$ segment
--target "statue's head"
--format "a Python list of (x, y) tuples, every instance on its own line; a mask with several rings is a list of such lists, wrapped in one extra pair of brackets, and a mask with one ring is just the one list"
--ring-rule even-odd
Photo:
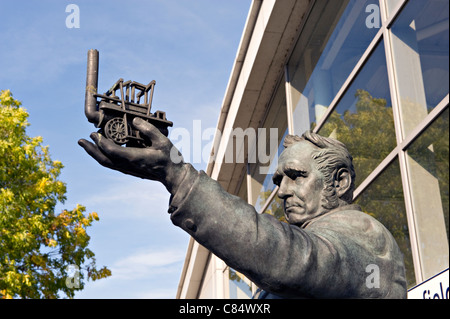
[(285, 149), (280, 156), (277, 169), (273, 177), (274, 183), (279, 186), (278, 195), (284, 201), (284, 211), (287, 221), (292, 224), (300, 225), (337, 207), (350, 204), (353, 197), (355, 174), (352, 162), (352, 158), (344, 144), (334, 139), (324, 137), (308, 131), (301, 136), (287, 135), (284, 141)]

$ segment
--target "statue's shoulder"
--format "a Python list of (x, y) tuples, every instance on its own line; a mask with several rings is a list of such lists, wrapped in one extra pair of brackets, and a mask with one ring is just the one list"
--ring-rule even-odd
[(388, 232), (384, 225), (375, 218), (367, 213), (362, 211), (358, 205), (347, 205), (333, 210), (319, 217), (315, 220), (311, 222), (308, 228), (317, 230), (321, 229), (334, 230), (340, 233), (345, 233), (352, 236), (374, 237), (385, 236)]

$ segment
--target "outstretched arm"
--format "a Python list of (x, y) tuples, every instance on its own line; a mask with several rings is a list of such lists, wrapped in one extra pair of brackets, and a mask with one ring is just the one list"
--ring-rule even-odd
[[(128, 174), (146, 179), (155, 180), (163, 183), (171, 194), (169, 211), (173, 223), (186, 231), (200, 243), (226, 262), (230, 266), (243, 273), (260, 286), (268, 291), (288, 297), (303, 297), (314, 294), (314, 287), (321, 286), (318, 282), (319, 278), (324, 279), (329, 277), (317, 277), (318, 266), (330, 269), (337, 269), (334, 249), (331, 244), (297, 227), (280, 222), (270, 215), (259, 215), (253, 207), (241, 199), (228, 193), (215, 181), (202, 172), (198, 172), (189, 164), (180, 161), (180, 155), (169, 139), (159, 132), (155, 126), (136, 118), (132, 123), (150, 147), (143, 148), (121, 147), (97, 133), (90, 134), (94, 144), (83, 139), (78, 142), (89, 154), (103, 166)], [(328, 261), (317, 261), (325, 256)], [(311, 285), (311, 277), (315, 285)]]

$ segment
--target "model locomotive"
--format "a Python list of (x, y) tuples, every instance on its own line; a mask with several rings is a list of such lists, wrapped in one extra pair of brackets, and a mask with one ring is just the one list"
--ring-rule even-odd
[(89, 122), (93, 123), (100, 131), (105, 136), (119, 145), (146, 147), (144, 139), (140, 137), (139, 131), (135, 130), (131, 124), (133, 119), (136, 117), (146, 120), (158, 128), (164, 135), (168, 136), (168, 127), (174, 124), (167, 120), (165, 112), (159, 111), (151, 113), (152, 102), (155, 84), (154, 80), (146, 85), (133, 81), (126, 81), (119, 79), (108, 91), (103, 94), (97, 94), (98, 78), (99, 52), (96, 50), (89, 50), (88, 53), (86, 87), (85, 98), (85, 114)]

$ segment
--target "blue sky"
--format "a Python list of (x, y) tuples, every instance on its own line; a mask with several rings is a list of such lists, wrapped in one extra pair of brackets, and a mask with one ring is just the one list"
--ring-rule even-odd
[[(101, 219), (87, 231), (91, 236), (90, 248), (95, 252), (98, 266), (107, 265), (112, 271), (112, 277), (94, 282), (87, 282), (85, 289), (77, 294), (76, 298), (174, 298), (179, 280), (189, 239), (188, 235), (171, 223), (167, 210), (169, 195), (163, 186), (157, 183), (136, 178), (103, 168), (92, 159), (77, 144), (78, 138), (87, 138), (95, 128), (85, 118), (83, 109), (87, 50), (94, 48), (100, 51), (99, 92), (104, 92), (120, 78), (146, 83), (156, 80), (153, 108), (165, 111), (168, 119), (174, 122), (174, 126), (192, 131), (194, 122), (201, 123), (202, 129), (215, 127), (226, 87), (250, 5), (251, 0), (205, 0), (89, 1), (85, 0), (69, 1), (46, 0), (32, 1), (0, 1), (0, 23), (1, 39), (0, 62), (0, 90), (9, 89), (30, 113), (28, 135), (44, 137), (44, 145), (48, 145), (53, 160), (60, 160), (65, 166), (60, 177), (67, 185), (67, 201), (57, 206), (57, 210), (72, 209), (79, 203), (86, 206), (88, 212), (97, 212)], [(80, 28), (66, 28), (66, 5), (75, 3), (80, 9)], [(206, 163), (193, 163), (197, 169), (206, 169)]]

